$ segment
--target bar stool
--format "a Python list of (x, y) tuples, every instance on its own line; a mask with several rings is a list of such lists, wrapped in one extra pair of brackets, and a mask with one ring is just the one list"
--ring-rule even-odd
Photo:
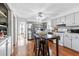
[(38, 56), (42, 55), (43, 56), (50, 56), (49, 50), (48, 41), (44, 39), (45, 40), (40, 40), (39, 43)]
[(35, 53), (36, 57), (37, 55), (37, 54), (39, 47), (39, 43), (40, 37), (36, 34), (34, 34), (34, 40), (35, 44), (34, 45), (34, 49), (33, 49)]

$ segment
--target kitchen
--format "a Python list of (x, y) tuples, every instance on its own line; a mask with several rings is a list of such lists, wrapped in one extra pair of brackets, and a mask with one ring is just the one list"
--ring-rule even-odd
[[(33, 51), (32, 51), (34, 47), (34, 45), (37, 41), (36, 40), (34, 44), (34, 40), (33, 42), (34, 38), (35, 40), (34, 35), (36, 33), (40, 33), (40, 31), (42, 28), (44, 33), (41, 33), (45, 35), (48, 33), (52, 33), (53, 35), (60, 36), (60, 39), (58, 45), (59, 43), (59, 56), (79, 56), (79, 45), (78, 47), (79, 43), (78, 44), (79, 40), (79, 3), (0, 3), (0, 53), (1, 51), (0, 56), (35, 56)], [(54, 48), (56, 43), (56, 40), (49, 40), (47, 45), (49, 46), (48, 49), (49, 47), (50, 56), (56, 56), (56, 51), (53, 51), (53, 49), (56, 50), (56, 48)], [(36, 48), (38, 49), (37, 47), (41, 44), (38, 44), (37, 42), (36, 46), (37, 44)], [(70, 51), (66, 53), (65, 49), (66, 50)], [(71, 55), (69, 52), (72, 51)], [(21, 7), (23, 8), (20, 8)]]
[[(62, 33), (58, 33), (61, 37), (64, 37), (63, 38), (62, 42), (61, 42), (63, 46), (67, 47), (76, 51), (79, 51), (78, 48), (79, 50), (78, 45), (78, 34), (79, 36), (78, 31), (79, 30), (78, 23), (78, 19), (79, 15), (78, 17), (79, 12), (76, 12), (69, 14), (65, 16), (60, 17), (55, 20), (56, 21), (55, 25), (56, 24), (56, 22), (59, 27), (59, 32), (61, 28), (61, 31), (65, 30), (64, 31), (63, 36), (61, 34)], [(65, 24), (67, 26), (62, 26)], [(57, 21), (58, 19), (58, 23)], [(61, 40), (60, 39), (60, 41), (61, 41)]]

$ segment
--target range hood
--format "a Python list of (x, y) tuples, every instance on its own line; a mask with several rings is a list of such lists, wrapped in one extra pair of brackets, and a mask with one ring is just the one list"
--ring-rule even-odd
[(66, 24), (59, 24), (56, 26), (61, 27), (66, 27)]

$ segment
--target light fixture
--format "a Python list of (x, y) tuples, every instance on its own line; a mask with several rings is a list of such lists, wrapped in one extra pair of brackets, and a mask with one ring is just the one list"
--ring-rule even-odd
[(41, 20), (42, 21), (45, 17), (43, 12), (38, 12), (38, 16), (37, 16), (39, 20)]
[(41, 12), (39, 12), (38, 15), (39, 17), (43, 17), (43, 13)]
[(47, 22), (47, 19), (45, 18), (47, 18), (45, 14), (42, 12), (38, 12), (36, 17), (36, 21), (39, 23)]

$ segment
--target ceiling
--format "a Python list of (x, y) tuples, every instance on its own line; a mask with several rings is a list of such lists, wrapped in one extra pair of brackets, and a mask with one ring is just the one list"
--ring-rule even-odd
[(50, 18), (51, 17), (53, 17), (51, 18), (56, 17), (63, 14), (63, 13), (67, 13), (65, 12), (70, 11), (78, 7), (79, 9), (79, 3), (10, 3), (8, 4), (9, 6), (14, 12), (18, 17), (27, 18), (32, 19), (30, 20), (35, 20), (35, 19), (38, 14), (38, 12), (41, 12), (45, 15), (43, 16)]

